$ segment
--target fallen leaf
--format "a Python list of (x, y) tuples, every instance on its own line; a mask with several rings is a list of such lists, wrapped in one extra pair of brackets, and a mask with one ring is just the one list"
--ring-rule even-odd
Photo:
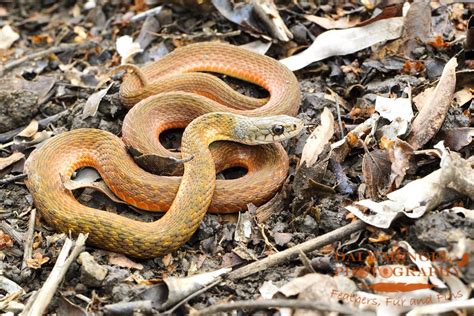
[(436, 87), (432, 94), (414, 120), (412, 126), (412, 131), (406, 141), (416, 150), (420, 148), (430, 140), (434, 136), (441, 126), (444, 120), (450, 105), (455, 90), (456, 82), (456, 76), (455, 69), (457, 65), (457, 61), (454, 56), (445, 66), (444, 70)]
[(0, 171), (8, 167), (17, 162), (25, 157), (24, 153), (16, 152), (5, 158), (0, 158)]
[(382, 192), (386, 191), (389, 182), (389, 178), (388, 176), (390, 172), (391, 162), (390, 163), (388, 152), (385, 150), (376, 149), (375, 151), (365, 153), (363, 157), (362, 164), (362, 172), (367, 188), (367, 194), (369, 198), (375, 199), (379, 197)]
[(431, 97), (434, 92), (436, 87), (429, 87), (427, 88), (418, 94), (414, 97), (413, 98), (413, 102), (418, 111), (420, 112), (422, 109), (429, 101)]
[(107, 93), (112, 86), (113, 84), (112, 82), (109, 86), (99, 91), (94, 93), (89, 96), (83, 109), (82, 115), (82, 119), (84, 119), (88, 117), (94, 117), (96, 114), (100, 103), (103, 98)]
[(274, 297), (272, 296), (278, 292), (278, 287), (275, 285), (273, 283), (270, 279), (269, 281), (265, 281), (259, 289), (259, 293), (260, 293), (263, 299), (270, 299)]
[(464, 88), (464, 89), (458, 91), (454, 94), (453, 98), (457, 104), (457, 105), (461, 107), (462, 106), (474, 99), (473, 91), (474, 91), (473, 89)]
[(293, 236), (293, 234), (289, 233), (281, 233), (277, 232), (273, 234), (274, 239), (276, 244), (280, 246), (283, 246), (290, 242)]
[(422, 44), (427, 41), (431, 34), (431, 7), (429, 2), (425, 1), (412, 2), (404, 20), (404, 31), (402, 37), (401, 52), (408, 56), (411, 56), (414, 49), (420, 46), (420, 40)]
[(309, 21), (317, 24), (327, 30), (336, 29), (345, 29), (353, 27), (360, 23), (360, 16), (355, 16), (349, 15), (339, 19), (335, 20), (326, 17), (322, 17), (311, 15), (304, 14), (304, 17)]
[(29, 138), (33, 137), (38, 131), (39, 127), (39, 125), (38, 121), (34, 120), (32, 120), (27, 127), (24, 128), (20, 133), (16, 135), (16, 137)]
[(461, 128), (445, 129), (440, 131), (440, 138), (444, 140), (444, 143), (446, 147), (452, 150), (457, 151), (461, 150), (464, 147), (472, 143), (474, 135), (474, 128), (470, 127), (463, 127)]
[(103, 181), (93, 182), (96, 180), (90, 181), (87, 179), (82, 179), (81, 182), (67, 178), (60, 174), (64, 188), (71, 191), (84, 188), (90, 188), (98, 191), (102, 193), (112, 200), (113, 202), (123, 204), (127, 204), (118, 198)]
[(45, 257), (39, 252), (35, 252), (33, 255), (33, 257), (26, 260), (27, 264), (28, 267), (37, 270), (35, 269), (40, 269), (43, 264), (47, 263), (50, 259), (49, 257)]
[(396, 139), (388, 148), (389, 157), (391, 162), (390, 182), (389, 186), (391, 189), (400, 187), (401, 184), (405, 177), (406, 173), (409, 168), (410, 164), (410, 158), (412, 157), (414, 150), (409, 144), (402, 140)]
[(272, 42), (271, 41), (267, 42), (259, 41), (261, 40), (255, 40), (257, 41), (250, 42), (246, 44), (238, 46), (240, 47), (250, 51), (261, 55), (265, 55), (268, 50), (272, 44)]
[(28, 138), (16, 137), (14, 138), (14, 142), (12, 146), (12, 149), (18, 151), (22, 151), (28, 148), (39, 146), (39, 144), (47, 140), (52, 137), (53, 133), (53, 132), (43, 130), (43, 131), (35, 133), (32, 138)]
[(61, 294), (58, 301), (58, 307), (56, 311), (58, 315), (79, 316), (86, 316), (88, 315), (87, 311), (78, 305), (75, 304), (70, 301), (62, 295)]
[[(405, 214), (408, 218), (419, 218), (426, 212), (435, 208), (441, 203), (452, 200), (457, 197), (461, 193), (472, 199), (474, 198), (474, 171), (471, 166), (472, 162), (463, 159), (455, 152), (450, 152), (441, 146), (442, 156), (440, 164), (441, 168), (422, 178), (410, 182), (400, 189), (387, 194), (388, 200), (380, 202), (376, 202), (372, 200), (363, 200), (356, 202), (352, 205), (344, 207), (349, 211), (368, 224), (381, 228), (389, 228), (392, 221), (401, 213)], [(369, 213), (364, 212), (364, 209), (369, 211)]]
[(41, 232), (35, 232), (33, 236), (33, 241), (32, 248), (33, 250), (37, 249), (41, 246), (43, 238)]
[(13, 241), (11, 237), (7, 234), (5, 234), (1, 229), (0, 232), (0, 250), (2, 250), (6, 248), (10, 248), (13, 247)]
[(116, 44), (116, 49), (121, 58), (121, 64), (125, 64), (136, 54), (140, 52), (142, 52), (142, 50), (139, 43), (133, 41), (133, 38), (127, 35), (125, 35), (118, 38), (117, 37)]
[(401, 36), (403, 24), (403, 18), (397, 17), (396, 18), (384, 19), (362, 27), (358, 27), (342, 30), (330, 30), (319, 35), (309, 48), (300, 53), (279, 61), (285, 65), (291, 70), (295, 71), (303, 68), (314, 62), (333, 56), (347, 55), (361, 50), (380, 42), (395, 39)]
[(0, 33), (0, 49), (6, 49), (10, 48), (13, 43), (20, 37), (19, 34), (14, 31), (10, 26), (11, 25), (6, 24), (1, 28)]
[(385, 232), (381, 230), (377, 230), (376, 234), (375, 235), (368, 238), (369, 242), (373, 243), (377, 243), (389, 241), (395, 233), (394, 231), (392, 234), (388, 234)]
[(160, 24), (158, 20), (158, 19), (151, 15), (147, 17), (146, 17), (145, 21), (142, 26), (139, 35), (137, 39), (137, 41), (139, 44), (141, 49), (146, 49), (149, 45), (156, 37), (153, 33), (157, 33), (158, 32), (160, 28)]
[(109, 255), (108, 262), (109, 264), (127, 268), (141, 270), (144, 268), (142, 264), (134, 262), (125, 256), (121, 254), (116, 253), (112, 253)]
[(319, 156), (323, 151), (325, 146), (329, 141), (332, 137), (334, 133), (334, 118), (330, 110), (325, 107), (321, 115), (321, 125), (315, 128), (315, 129), (308, 138), (303, 148), (300, 163), (300, 165), (306, 164), (307, 167), (312, 167), (316, 162)]
[[(422, 254), (418, 254), (412, 247), (409, 243), (405, 241), (401, 241), (398, 245), (408, 251), (410, 255), (408, 257), (417, 267), (421, 271), (434, 271), (434, 268), (430, 259), (430, 258)], [(448, 287), (434, 274), (429, 274), (429, 281), (438, 288), (444, 289)]]
[(247, 243), (252, 233), (252, 229), (253, 217), (251, 213), (250, 212), (246, 212), (244, 213), (239, 213), (239, 218), (236, 227), (234, 235), (234, 240), (241, 243)]
[(257, 0), (253, 2), (253, 13), (260, 18), (260, 22), (266, 26), (273, 38), (283, 42), (287, 42), (294, 37), (292, 34), (281, 17), (279, 12), (273, 0)]
[(389, 121), (393, 121), (398, 118), (401, 118), (406, 121), (410, 122), (413, 117), (413, 112), (410, 98), (388, 98), (377, 95), (375, 103), (375, 110), (383, 117), (389, 120)]
[(212, 3), (217, 10), (227, 19), (232, 22), (241, 26), (248, 31), (256, 35), (259, 35), (263, 33), (253, 15), (253, 9), (254, 5), (249, 3), (242, 3), (233, 5), (230, 0), (212, 0)]

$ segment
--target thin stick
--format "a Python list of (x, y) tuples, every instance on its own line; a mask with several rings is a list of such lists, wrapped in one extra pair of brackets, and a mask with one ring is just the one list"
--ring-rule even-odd
[(374, 313), (365, 312), (346, 307), (340, 305), (322, 302), (317, 302), (302, 300), (276, 299), (272, 299), (270, 300), (254, 300), (240, 301), (215, 305), (209, 307), (192, 314), (193, 316), (200, 315), (209, 315), (227, 311), (247, 309), (254, 309), (283, 308), (301, 309), (325, 311), (333, 311), (345, 314), (370, 315), (374, 315)]
[(40, 290), (30, 309), (24, 311), (23, 315), (32, 316), (38, 316), (42, 315), (48, 306), (56, 291), (59, 285), (62, 281), (68, 269), (71, 264), (83, 250), (88, 235), (79, 234), (74, 247), (68, 258), (69, 252), (74, 243), (71, 239), (67, 238), (66, 239), (53, 268), (50, 274)]
[(178, 308), (193, 298), (205, 292), (211, 288), (222, 282), (222, 277), (219, 277), (217, 280), (203, 288), (193, 293), (179, 302), (172, 308), (163, 313), (167, 314), (171, 314)]
[(347, 225), (330, 232), (324, 235), (315, 238), (275, 254), (269, 256), (265, 258), (242, 267), (230, 273), (228, 278), (235, 280), (243, 278), (266, 269), (286, 262), (298, 256), (299, 252), (307, 253), (349, 236), (352, 234), (365, 228), (366, 224), (360, 220), (357, 220)]
[(22, 173), (22, 174), (11, 176), (7, 178), (3, 179), (0, 179), (0, 186), (11, 183), (12, 182), (26, 178), (26, 174)]
[(27, 61), (48, 56), (48, 55), (63, 52), (90, 48), (96, 45), (94, 42), (85, 42), (87, 43), (75, 44), (62, 44), (58, 46), (52, 47), (43, 51), (36, 52), (22, 57), (16, 60), (10, 62), (0, 69), (0, 77), (6, 72), (18, 66)]
[(17, 231), (10, 225), (5, 221), (1, 221), (0, 224), (0, 229), (6, 233), (8, 235), (13, 238), (15, 242), (22, 246), (22, 244), (24, 240), (23, 234)]
[(26, 235), (25, 235), (23, 260), (21, 270), (25, 269), (27, 266), (27, 260), (31, 258), (32, 256), (32, 248), (34, 231), (36, 218), (36, 208), (33, 208), (31, 211), (28, 225), (28, 229)]

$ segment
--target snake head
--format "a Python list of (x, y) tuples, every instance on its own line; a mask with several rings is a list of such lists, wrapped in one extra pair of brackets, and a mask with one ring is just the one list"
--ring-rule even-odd
[(246, 144), (252, 145), (265, 144), (284, 141), (297, 135), (301, 131), (304, 126), (303, 121), (294, 117), (283, 115), (276, 115), (278, 116), (256, 117), (246, 117), (243, 119), (238, 120), (235, 126), (235, 131), (236, 141)]

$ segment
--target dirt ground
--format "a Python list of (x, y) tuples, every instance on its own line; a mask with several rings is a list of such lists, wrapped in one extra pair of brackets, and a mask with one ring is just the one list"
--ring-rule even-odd
[[(357, 49), (350, 53), (335, 53), (295, 71), (302, 93), (299, 116), (308, 127), (303, 134), (284, 143), (290, 158), (289, 176), (278, 195), (263, 207), (248, 206), (248, 212), (225, 215), (208, 214), (193, 237), (181, 249), (161, 258), (138, 260), (87, 246), (79, 261), (73, 260), (45, 312), (60, 315), (157, 313), (171, 309), (178, 301), (163, 307), (163, 280), (170, 277), (183, 278), (228, 267), (236, 269), (333, 231), (359, 219), (371, 225), (355, 233), (241, 279), (214, 279), (200, 287), (210, 286), (180, 304), (172, 313), (186, 314), (233, 301), (285, 298), (337, 304), (349, 314), (357, 310), (372, 314), (383, 311), (329, 295), (321, 289), (343, 284), (353, 292), (360, 291), (385, 297), (388, 293), (366, 288), (375, 282), (376, 274), (336, 276), (341, 267), (377, 267), (398, 265), (420, 270), (419, 262), (408, 259), (391, 262), (376, 258), (379, 253), (406, 252), (443, 254), (458, 263), (458, 273), (449, 277), (435, 276), (446, 288), (430, 289), (454, 299), (459, 291), (463, 296), (457, 302), (472, 298), (471, 290), (474, 279), (474, 264), (461, 265), (462, 258), (472, 258), (474, 233), (472, 163), (474, 38), (473, 5), (433, 0), (426, 8), (410, 9), (412, 13), (405, 16), (404, 30), (399, 36)], [(0, 282), (0, 309), (7, 313), (21, 314), (50, 275), (67, 236), (53, 231), (37, 212), (33, 233), (27, 229), (35, 205), (24, 183), (23, 165), (30, 152), (55, 135), (79, 128), (97, 128), (119, 135), (127, 110), (119, 100), (120, 80), (106, 82), (109, 72), (125, 58), (118, 51), (118, 38), (129, 35), (143, 50), (128, 57), (128, 62), (139, 65), (155, 61), (178, 47), (201, 41), (221, 41), (239, 45), (255, 42), (258, 49), (263, 49), (268, 41), (273, 41), (265, 55), (278, 59), (294, 56), (306, 49), (337, 21), (342, 22), (334, 30), (365, 27), (361, 22), (380, 14), (387, 19), (400, 17), (403, 1), (373, 8), (357, 1), (321, 2), (319, 6), (311, 1), (276, 1), (277, 12), (289, 33), (282, 32), (277, 20), (262, 17), (262, 7), (253, 3), (224, 10), (226, 1), (172, 1), (146, 17), (139, 17), (140, 13), (149, 12), (157, 5), (141, 1), (25, 1), (0, 4), (0, 44), (8, 42), (7, 25), (20, 36), (7, 47), (0, 48), (0, 211), (0, 276), (16, 283), (15, 291)], [(358, 213), (347, 207), (366, 199), (379, 203), (388, 200), (388, 195), (421, 178), (421, 187), (432, 185), (425, 177), (450, 162), (457, 161), (456, 174), (442, 186), (425, 193), (427, 198), (420, 202), (421, 214), (406, 205), (401, 213), (384, 227), (382, 221), (392, 217), (390, 205), (385, 205), (378, 217), (371, 217), (367, 207)], [(145, 221), (153, 221), (162, 215), (133, 210), (90, 188), (75, 190), (76, 196), (83, 204)], [(404, 121), (405, 129), (379, 112), (380, 96), (398, 101), (406, 99), (416, 115)], [(220, 77), (239, 92), (256, 97), (266, 96), (262, 89), (236, 79)], [(333, 130), (326, 140), (311, 144), (311, 139), (325, 136), (323, 132), (314, 132), (328, 116)], [(169, 148), (178, 148), (182, 131), (171, 131), (160, 140)], [(359, 262), (339, 262), (336, 253), (361, 255)], [(305, 286), (293, 285), (291, 295), (281, 289), (293, 280), (306, 277)], [(391, 314), (404, 313), (417, 306), (405, 305), (400, 308), (387, 304)], [(219, 174), (220, 179), (238, 177), (245, 171), (234, 169)], [(320, 154), (310, 166), (309, 160), (301, 167), (302, 156), (316, 152)], [(102, 98), (93, 101), (90, 96), (109, 84), (110, 88)], [(255, 308), (246, 307), (231, 315), (258, 314)], [(323, 311), (299, 309), (295, 314), (328, 314)], [(421, 123), (422, 103), (433, 108)], [(450, 60), (457, 57), (457, 67), (449, 78)], [(450, 150), (432, 149), (441, 139)], [(251, 19), (236, 8), (252, 8)], [(406, 200), (415, 199), (416, 192), (403, 191)], [(325, 39), (338, 48), (337, 36)], [(468, 309), (454, 307), (462, 315), (469, 315)], [(30, 245), (30, 257), (24, 258), (25, 245)], [(440, 285), (430, 277), (423, 284)], [(436, 92), (451, 85), (452, 92)], [(317, 283), (307, 275), (318, 276)]]

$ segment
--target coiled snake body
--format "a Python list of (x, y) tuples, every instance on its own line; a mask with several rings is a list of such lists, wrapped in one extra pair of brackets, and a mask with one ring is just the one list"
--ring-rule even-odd
[[(290, 71), (273, 59), (255, 54), (227, 44), (205, 43), (190, 45), (176, 50), (159, 61), (139, 69), (131, 67), (133, 73), (125, 77), (120, 93), (123, 103), (130, 106), (137, 102), (126, 116), (123, 127), (123, 141), (108, 132), (92, 129), (78, 129), (58, 135), (30, 155), (24, 168), (28, 176), (26, 183), (33, 197), (36, 206), (49, 224), (63, 232), (89, 232), (88, 242), (99, 247), (142, 258), (153, 257), (168, 253), (178, 248), (190, 238), (197, 228), (208, 208), (215, 212), (230, 212), (244, 209), (248, 203), (262, 204), (272, 196), (285, 179), (288, 165), (287, 155), (279, 144), (252, 146), (247, 145), (273, 143), (296, 135), (302, 127), (301, 121), (281, 114), (295, 115), (298, 109), (300, 96), (296, 79)], [(147, 210), (169, 210), (159, 221), (148, 223), (132, 220), (119, 215), (87, 207), (79, 203), (63, 184), (64, 178), (71, 177), (75, 170), (85, 166), (96, 168), (106, 183), (116, 195), (131, 205)], [(184, 177), (169, 177), (153, 175), (139, 168), (128, 154), (125, 143), (142, 152), (165, 156), (192, 157), (190, 161), (184, 163)], [(240, 95), (214, 76), (201, 72), (215, 72), (229, 75), (261, 86), (270, 92), (267, 99), (256, 99)], [(183, 135), (180, 155), (168, 151), (159, 143), (158, 135), (169, 128), (182, 128), (189, 124)], [(234, 166), (241, 166), (249, 170), (245, 176), (234, 180), (215, 180), (215, 172)], [(222, 140), (232, 140), (243, 144), (223, 142), (211, 143)]]

